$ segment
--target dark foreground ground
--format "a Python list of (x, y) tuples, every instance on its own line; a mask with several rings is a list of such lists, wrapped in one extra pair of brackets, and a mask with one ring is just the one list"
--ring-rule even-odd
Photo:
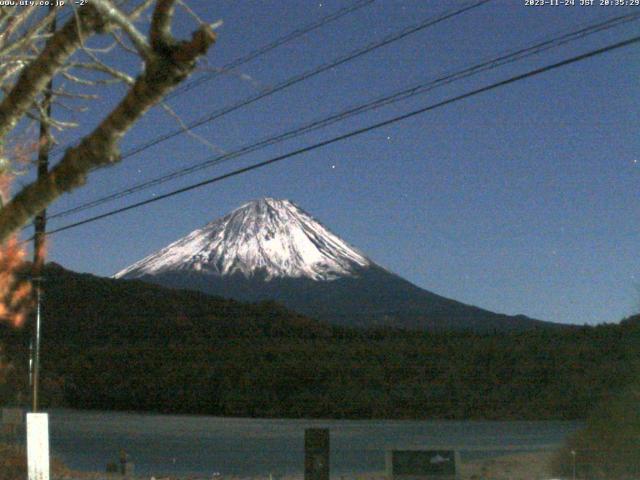
[[(540, 480), (553, 478), (550, 472), (550, 465), (554, 452), (537, 452), (532, 453), (508, 455), (489, 459), (463, 463), (461, 467), (461, 480)], [(0, 446), (0, 480), (24, 480), (26, 476), (26, 462), (23, 451), (18, 448), (6, 446)], [(120, 480), (124, 478), (120, 475), (97, 472), (79, 472), (68, 469), (60, 462), (53, 459), (51, 467), (51, 480)], [(387, 480), (383, 472), (372, 472), (349, 476), (341, 476), (339, 480)], [(274, 480), (267, 477), (251, 477), (217, 476), (213, 480)], [(280, 477), (279, 480), (302, 480), (304, 475)], [(185, 478), (157, 477), (156, 480), (188, 480)], [(129, 480), (148, 480), (155, 477), (129, 477)]]

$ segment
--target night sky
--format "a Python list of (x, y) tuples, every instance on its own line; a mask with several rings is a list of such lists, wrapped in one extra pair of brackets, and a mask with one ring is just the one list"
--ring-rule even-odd
[[(72, 270), (107, 276), (252, 199), (267, 196), (290, 199), (379, 264), (428, 290), (494, 311), (566, 323), (589, 324), (613, 322), (640, 310), (640, 207), (638, 193), (640, 186), (640, 47), (635, 45), (537, 76), (284, 161), (253, 172), (52, 236), (48, 258)], [(496, 0), (353, 60), (194, 130), (206, 143), (184, 134), (148, 149), (109, 169), (93, 172), (86, 187), (62, 198), (49, 211), (55, 213), (259, 140), (378, 97), (616, 15), (640, 11), (640, 7), (608, 6), (525, 6), (525, 0)], [(464, 2), (379, 0), (168, 101), (187, 123), (456, 6)], [(85, 212), (49, 222), (54, 228), (227, 172), (445, 99), (508, 77), (637, 35), (637, 21), (348, 120)], [(203, 68), (213, 70), (353, 2), (189, 0), (190, 7), (207, 21), (225, 21)], [(123, 151), (177, 128), (176, 120), (161, 109), (153, 109), (124, 140)], [(103, 93), (82, 129), (64, 134), (61, 142), (71, 141), (120, 97), (122, 88)], [(190, 17), (182, 12), (177, 20), (180, 33), (195, 28)], [(123, 58), (122, 67), (136, 66), (136, 60)]]

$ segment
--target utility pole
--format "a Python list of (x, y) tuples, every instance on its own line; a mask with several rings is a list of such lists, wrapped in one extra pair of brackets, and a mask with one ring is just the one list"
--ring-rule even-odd
[[(33, 279), (36, 296), (36, 315), (33, 334), (32, 365), (33, 370), (31, 378), (32, 394), (32, 412), (38, 412), (38, 397), (40, 361), (41, 319), (42, 309), (42, 276), (45, 259), (46, 209), (40, 212), (34, 219)], [(41, 108), (38, 155), (37, 170), (38, 180), (48, 174), (49, 162), (49, 153), (52, 141), (50, 123), (53, 93), (53, 78), (48, 83), (44, 92)], [(56, 18), (55, 13), (49, 26), (49, 32), (54, 33), (56, 29)], [(49, 13), (55, 12), (55, 2), (51, 1), (49, 5)]]

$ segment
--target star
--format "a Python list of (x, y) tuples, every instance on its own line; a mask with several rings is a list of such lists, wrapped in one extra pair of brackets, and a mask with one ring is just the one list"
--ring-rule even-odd
[(331, 165), (331, 168), (334, 169), (336, 168), (336, 165)]

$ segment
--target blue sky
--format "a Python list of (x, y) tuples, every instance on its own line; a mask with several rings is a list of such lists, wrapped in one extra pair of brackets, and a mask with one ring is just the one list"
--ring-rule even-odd
[[(251, 199), (267, 196), (290, 199), (380, 264), (432, 292), (491, 310), (566, 323), (591, 324), (615, 321), (640, 310), (640, 237), (638, 193), (640, 185), (640, 89), (640, 48), (632, 46), (492, 91), (223, 182), (55, 235), (51, 239), (49, 258), (73, 270), (108, 276)], [(62, 198), (49, 211), (58, 212), (145, 180), (244, 145), (396, 90), (618, 14), (636, 12), (640, 7), (572, 6), (528, 7), (523, 0), (497, 0), (356, 59), (194, 130), (214, 147), (182, 134), (109, 168), (92, 174), (86, 187)], [(379, 0), (361, 9), (169, 101), (186, 123), (439, 13), (463, 2)], [(50, 229), (293, 150), (637, 34), (638, 21), (345, 121), (78, 215), (51, 222)], [(353, 2), (337, 1), (189, 1), (194, 11), (209, 21), (223, 20), (218, 41), (207, 58), (207, 68), (219, 67)], [(177, 127), (174, 118), (154, 108), (124, 140), (123, 151)], [(119, 98), (115, 89), (92, 107), (98, 114)], [(186, 15), (179, 16), (177, 28), (181, 33), (192, 27)]]

